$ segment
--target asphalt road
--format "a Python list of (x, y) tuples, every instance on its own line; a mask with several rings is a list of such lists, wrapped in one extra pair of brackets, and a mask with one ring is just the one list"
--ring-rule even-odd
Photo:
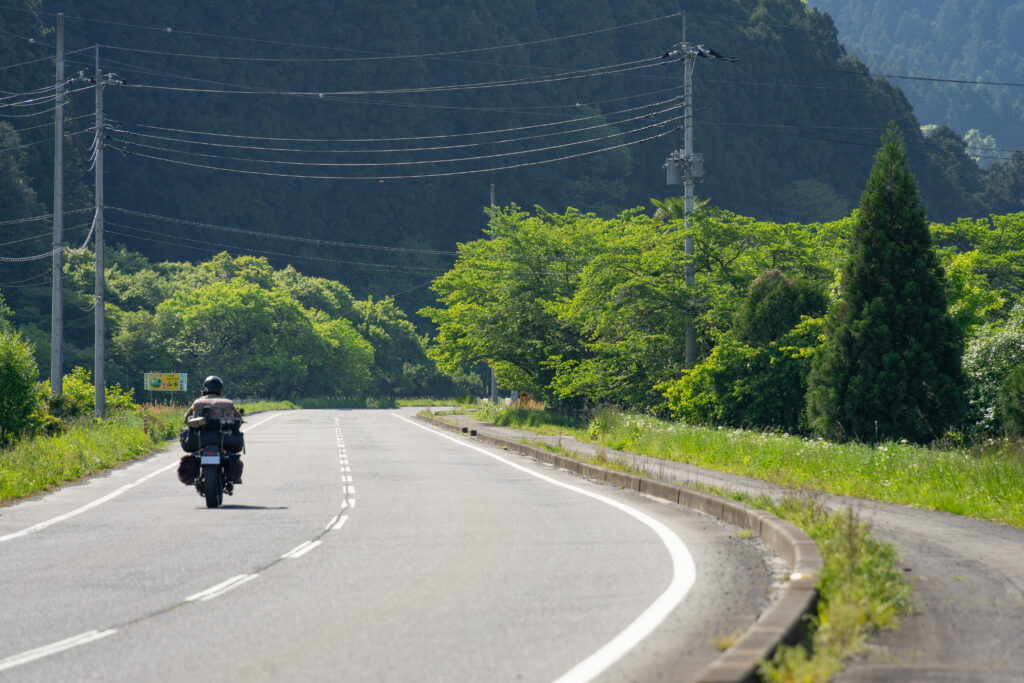
[(251, 416), (246, 427), (245, 481), (221, 509), (207, 510), (203, 499), (175, 479), (176, 449), (18, 505), (0, 508), (0, 681), (251, 681), (316, 680), (417, 681), (684, 680), (694, 676), (719, 653), (712, 641), (749, 625), (767, 600), (773, 576), (759, 547), (713, 519), (433, 431), (407, 419), (415, 410), (398, 411), (297, 411)]
[[(866, 653), (846, 663), (845, 669), (833, 679), (838, 683), (900, 683), (915, 681), (951, 683), (1004, 683), (1024, 681), (1024, 530), (997, 523), (930, 510), (867, 500), (822, 496), (822, 501), (833, 509), (855, 509), (877, 537), (894, 544), (901, 557), (901, 567), (914, 586), (914, 610), (897, 629), (877, 635)], [(553, 442), (557, 438), (563, 448), (585, 454), (603, 450), (610, 459), (621, 458), (658, 479), (743, 492), (752, 495), (780, 496), (789, 493), (764, 481), (596, 447), (565, 437), (542, 437), (519, 430), (480, 424), (464, 415), (464, 423), (508, 439), (529, 438)]]

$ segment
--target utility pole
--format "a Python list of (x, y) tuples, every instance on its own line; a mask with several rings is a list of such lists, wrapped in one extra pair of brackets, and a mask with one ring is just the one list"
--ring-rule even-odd
[(51, 313), (51, 368), (50, 377), (51, 397), (56, 398), (62, 396), (63, 358), (63, 195), (63, 137), (64, 63), (64, 14), (59, 12), (57, 21), (56, 56), (55, 101), (53, 225), (52, 282)]
[[(688, 43), (686, 39), (686, 15), (685, 10), (682, 15), (683, 40), (678, 49), (666, 53), (666, 57), (680, 57), (684, 63), (684, 142), (683, 149), (672, 152), (665, 163), (667, 185), (684, 184), (684, 223), (686, 232), (684, 246), (684, 253), (688, 258), (685, 268), (685, 282), (688, 289), (695, 285), (694, 267), (692, 261), (694, 253), (694, 244), (691, 229), (690, 215), (693, 211), (694, 195), (694, 178), (703, 176), (703, 156), (693, 152), (693, 89), (692, 78), (697, 57), (715, 58), (732, 60), (702, 46)], [(692, 368), (696, 362), (696, 349), (692, 318), (687, 320), (685, 351), (685, 360), (687, 367)]]
[(95, 415), (101, 418), (105, 417), (105, 313), (104, 212), (103, 177), (104, 123), (103, 112), (103, 76), (99, 63), (99, 45), (95, 50), (95, 126), (96, 130), (95, 171), (95, 301), (94, 350)]
[[(496, 376), (493, 366), (490, 367), (490, 387), (489, 398), (492, 405), (497, 404), (498, 400), (498, 392)], [(495, 206), (495, 187), (493, 183), (490, 184), (490, 205), (493, 213)]]
[[(684, 252), (688, 259), (685, 268), (685, 283), (688, 289), (692, 289), (695, 283), (693, 262), (694, 248), (693, 236), (690, 230), (690, 216), (693, 210), (694, 186), (693, 129), (692, 78), (696, 57), (696, 51), (689, 49), (689, 45), (686, 41), (686, 15), (684, 11), (683, 16), (683, 48), (685, 53), (684, 64), (684, 152), (687, 164), (684, 180), (684, 196), (685, 235)], [(696, 362), (696, 351), (692, 317), (687, 319), (685, 347), (685, 360), (687, 368), (693, 368)]]

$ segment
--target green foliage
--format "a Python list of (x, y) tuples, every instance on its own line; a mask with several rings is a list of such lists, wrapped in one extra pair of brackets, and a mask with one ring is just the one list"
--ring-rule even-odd
[(827, 300), (821, 288), (809, 283), (794, 282), (777, 270), (773, 269), (764, 272), (752, 282), (745, 298), (739, 308), (733, 330), (739, 341), (757, 346), (764, 346), (779, 339), (799, 322), (802, 316), (815, 317), (823, 315), (827, 307)]
[[(832, 15), (839, 30), (839, 39), (852, 51), (856, 51), (874, 71), (919, 76), (942, 75), (952, 79), (1011, 81), (1020, 78), (1019, 65), (1024, 54), (1019, 37), (1024, 28), (1024, 3), (1019, 0), (852, 0), (815, 0), (811, 4)], [(992, 147), (1018, 149), (1024, 146), (1021, 123), (1024, 118), (1024, 96), (1010, 89), (974, 88), (925, 82), (901, 81), (901, 86), (922, 123), (947, 123), (960, 132), (979, 129), (999, 142)], [(961, 45), (964, 49), (947, 49), (952, 45)]]
[[(64, 375), (62, 379), (62, 394), (58, 397), (50, 396), (51, 390), (49, 380), (44, 381), (41, 385), (42, 392), (47, 401), (50, 414), (60, 418), (74, 418), (91, 415), (95, 410), (95, 389), (90, 371), (80, 366), (76, 366), (69, 375)], [(139, 406), (134, 402), (134, 393), (132, 389), (125, 390), (118, 384), (105, 387), (105, 403), (108, 413), (112, 413), (138, 410)]]
[(63, 433), (53, 436), (39, 436), (19, 442), (12, 447), (0, 451), (0, 503), (48, 489), (141, 456), (153, 450), (155, 442), (143, 432), (141, 414), (137, 411), (117, 413), (97, 424), (91, 421), (71, 423)]
[(892, 126), (884, 139), (861, 200), (860, 214), (851, 236), (849, 261), (843, 271), (840, 298), (826, 320), (824, 348), (817, 354), (809, 380), (808, 417), (816, 432), (829, 438), (880, 440), (903, 437), (917, 442), (930, 441), (959, 423), (963, 415), (963, 376), (961, 366), (961, 343), (958, 331), (947, 311), (942, 271), (933, 249), (913, 177), (908, 168), (904, 143)]
[[(108, 307), (115, 371), (136, 378), (149, 371), (180, 371), (200, 378), (212, 373), (224, 377), (233, 396), (354, 398), (362, 406), (367, 394), (381, 395), (451, 393), (458, 380), (440, 375), (425, 351), (426, 343), (392, 299), (357, 301), (343, 284), (302, 274), (292, 267), (274, 271), (266, 259), (222, 253), (196, 266), (185, 263), (151, 263), (136, 254), (119, 251), (108, 254)], [(92, 264), (85, 259), (71, 258), (68, 280), (83, 299), (92, 281)]]
[(754, 503), (766, 508), (805, 531), (817, 544), (824, 561), (819, 589), (820, 596), (817, 618), (812, 627), (809, 652), (803, 645), (781, 646), (759, 672), (764, 680), (773, 682), (800, 681), (827, 681), (840, 671), (844, 660), (864, 650), (870, 636), (876, 631), (897, 628), (901, 617), (912, 612), (911, 584), (905, 580), (898, 566), (899, 558), (895, 547), (872, 536), (869, 526), (851, 509), (831, 513), (814, 501), (788, 497), (777, 504), (765, 498)]
[(783, 430), (789, 432), (806, 431), (802, 409), (811, 357), (821, 330), (821, 320), (807, 318), (787, 334), (763, 346), (751, 346), (728, 336), (724, 337), (707, 358), (691, 370), (685, 371), (680, 379), (661, 385), (671, 414), (690, 423)]
[[(669, 138), (588, 154), (605, 147), (637, 140), (625, 118), (663, 110), (656, 123), (674, 115), (679, 93), (651, 87), (649, 69), (632, 78), (621, 74), (518, 87), (390, 95), (385, 98), (257, 98), (259, 103), (208, 94), (191, 112), (190, 130), (333, 140), (449, 135), (535, 125), (541, 117), (553, 124), (586, 117), (587, 135), (558, 138), (586, 155), (558, 163), (416, 181), (376, 181), (393, 173), (381, 167), (367, 169), (364, 181), (324, 182), (234, 174), (159, 162), (133, 153), (107, 157), (107, 196), (116, 207), (268, 233), (268, 250), (289, 252), (312, 274), (346, 282), (360, 298), (403, 292), (406, 311), (427, 304), (419, 268), (440, 269), (446, 265), (439, 255), (347, 250), (326, 243), (343, 241), (425, 249), (450, 249), (453, 243), (475, 239), (489, 181), (498, 180), (499, 196), (526, 206), (575, 207), (608, 218), (642, 202), (665, 180), (661, 166)], [(442, 84), (521, 79), (523, 75), (589, 69), (653, 56), (679, 41), (675, 0), (628, 3), (600, 0), (569, 12), (559, 5), (516, 0), (483, 6), (468, 1), (314, 4), (299, 12), (274, 0), (175, 3), (174, 25), (192, 29), (153, 36), (134, 28), (170, 20), (154, 3), (114, 0), (103, 7), (118, 23), (85, 21), (68, 36), (80, 45), (101, 44), (154, 51), (135, 55), (148, 85), (181, 85), (163, 74), (177, 73), (182, 64), (168, 53), (219, 53), (231, 58), (267, 58), (265, 40), (289, 44), (281, 62), (264, 62), (251, 86), (321, 92), (342, 81), (346, 87), (412, 89)], [(929, 205), (958, 194), (943, 174), (945, 158), (929, 154), (911, 109), (899, 90), (876, 78), (839, 44), (832, 20), (799, 0), (705, 0), (687, 28), (703, 43), (742, 58), (733, 64), (707, 59), (694, 75), (701, 105), (737, 116), (733, 126), (710, 120), (698, 123), (697, 148), (711, 161), (700, 191), (734, 212), (783, 220), (835, 220), (855, 204), (872, 157), (868, 146), (824, 141), (820, 127), (880, 129), (895, 119), (908, 136), (918, 169)], [(252, 237), (201, 226), (109, 217), (121, 225), (107, 237), (156, 259), (207, 258), (206, 247), (236, 241), (240, 249), (252, 247)], [(490, 62), (400, 60), (335, 62), (328, 71), (300, 60), (323, 55), (302, 45), (333, 45), (347, 50), (410, 54), (502, 45), (527, 43)], [(46, 204), (52, 195), (51, 149), (46, 145), (4, 153), (1, 165), (17, 158), (17, 177), (26, 181), (4, 202)], [(50, 15), (10, 11), (0, 43), (4, 65), (40, 60)], [(111, 105), (118, 120), (157, 126), (176, 125), (170, 112), (180, 111), (182, 94), (150, 90), (147, 97), (114, 98)], [(0, 72), (0, 91), (29, 92), (52, 81), (51, 67), (44, 61)], [(781, 136), (776, 128), (746, 124), (773, 110), (778, 92), (785, 92), (790, 121), (812, 127)], [(86, 207), (89, 193), (73, 148), (66, 148), (68, 209)], [(215, 82), (239, 82), (222, 60), (199, 60), (190, 67), (190, 77)], [(19, 328), (45, 303), (45, 286), (18, 291)], [(377, 153), (355, 143), (340, 146), (368, 163), (389, 163), (404, 155)], [(415, 166), (421, 171), (483, 170), (505, 161)], [(212, 25), (256, 42), (223, 44), (199, 35)], [(56, 0), (10, 0), (19, 9), (65, 10)], [(525, 139), (503, 140), (500, 153), (520, 154), (541, 145)], [(15, 247), (21, 256), (46, 250), (45, 235)], [(669, 63), (660, 77), (678, 89), (682, 65)], [(417, 160), (478, 155), (469, 150), (446, 150), (438, 156), (416, 154)], [(243, 276), (264, 287), (266, 274), (253, 271)], [(132, 142), (169, 146), (174, 143), (132, 136)], [(932, 216), (946, 221), (968, 213), (962, 210)], [(139, 307), (147, 291), (137, 288), (130, 300)], [(40, 274), (26, 266), (12, 281)], [(1, 220), (47, 212), (42, 206)], [(76, 107), (88, 106), (87, 93), (72, 98)], [(38, 118), (14, 119), (25, 128), (38, 124)], [(649, 110), (620, 114), (622, 109), (654, 104)], [(808, 68), (815, 73), (815, 88), (806, 88)], [(608, 145), (577, 143), (602, 136)], [(573, 42), (546, 39), (580, 33)], [(805, 70), (780, 69), (780, 64), (801, 64)], [(280, 165), (256, 164), (263, 170), (281, 171)], [(542, 160), (554, 159), (560, 152), (548, 149)], [(644, 135), (670, 132), (657, 125)], [(735, 83), (772, 83), (770, 88)], [(86, 339), (68, 338), (83, 349)]]
[(1000, 404), (1000, 391), (1017, 366), (1024, 365), (1024, 304), (1017, 304), (1011, 312), (1007, 320), (988, 324), (979, 328), (968, 344), (964, 358), (964, 368), (970, 382), (970, 406), (969, 421), (977, 426), (984, 433), (995, 433), (1003, 428), (1003, 408), (1013, 410), (1010, 406)]
[(38, 406), (36, 387), (38, 371), (33, 355), (33, 350), (17, 332), (0, 332), (0, 445), (5, 445), (34, 427), (32, 417)]
[(1012, 370), (1006, 378), (1000, 390), (998, 400), (998, 411), (1002, 419), (1008, 434), (1016, 438), (1024, 437), (1024, 362)]
[(556, 398), (549, 385), (555, 373), (546, 360), (580, 361), (580, 334), (559, 322), (556, 306), (568, 302), (576, 290), (581, 272), (593, 258), (602, 252), (608, 237), (602, 219), (570, 209), (562, 216), (541, 211), (533, 217), (513, 205), (492, 213), (487, 232), (492, 238), (461, 244), (455, 266), (431, 285), (444, 307), (420, 310), (437, 325), (436, 343), (430, 353), (446, 373), (468, 370), (483, 360), (494, 368), (500, 386), (520, 389), (547, 400)]

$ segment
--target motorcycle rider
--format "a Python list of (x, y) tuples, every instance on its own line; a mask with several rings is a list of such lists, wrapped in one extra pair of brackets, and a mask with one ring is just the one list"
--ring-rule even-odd
[[(219, 422), (220, 418), (237, 419), (237, 425), (241, 424), (242, 415), (231, 400), (223, 397), (224, 383), (219, 377), (210, 375), (203, 382), (202, 396), (192, 403), (185, 415), (185, 423), (191, 428), (214, 433), (199, 442), (217, 442), (218, 438)], [(243, 464), (239, 453), (230, 453), (227, 458), (226, 473), (229, 481), (236, 485), (242, 483)], [(237, 427), (232, 432), (242, 437)]]

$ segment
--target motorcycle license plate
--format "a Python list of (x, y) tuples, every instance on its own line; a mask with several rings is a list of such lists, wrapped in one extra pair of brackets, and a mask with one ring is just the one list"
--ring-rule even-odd
[(220, 455), (202, 455), (200, 459), (201, 465), (216, 465), (220, 464)]

